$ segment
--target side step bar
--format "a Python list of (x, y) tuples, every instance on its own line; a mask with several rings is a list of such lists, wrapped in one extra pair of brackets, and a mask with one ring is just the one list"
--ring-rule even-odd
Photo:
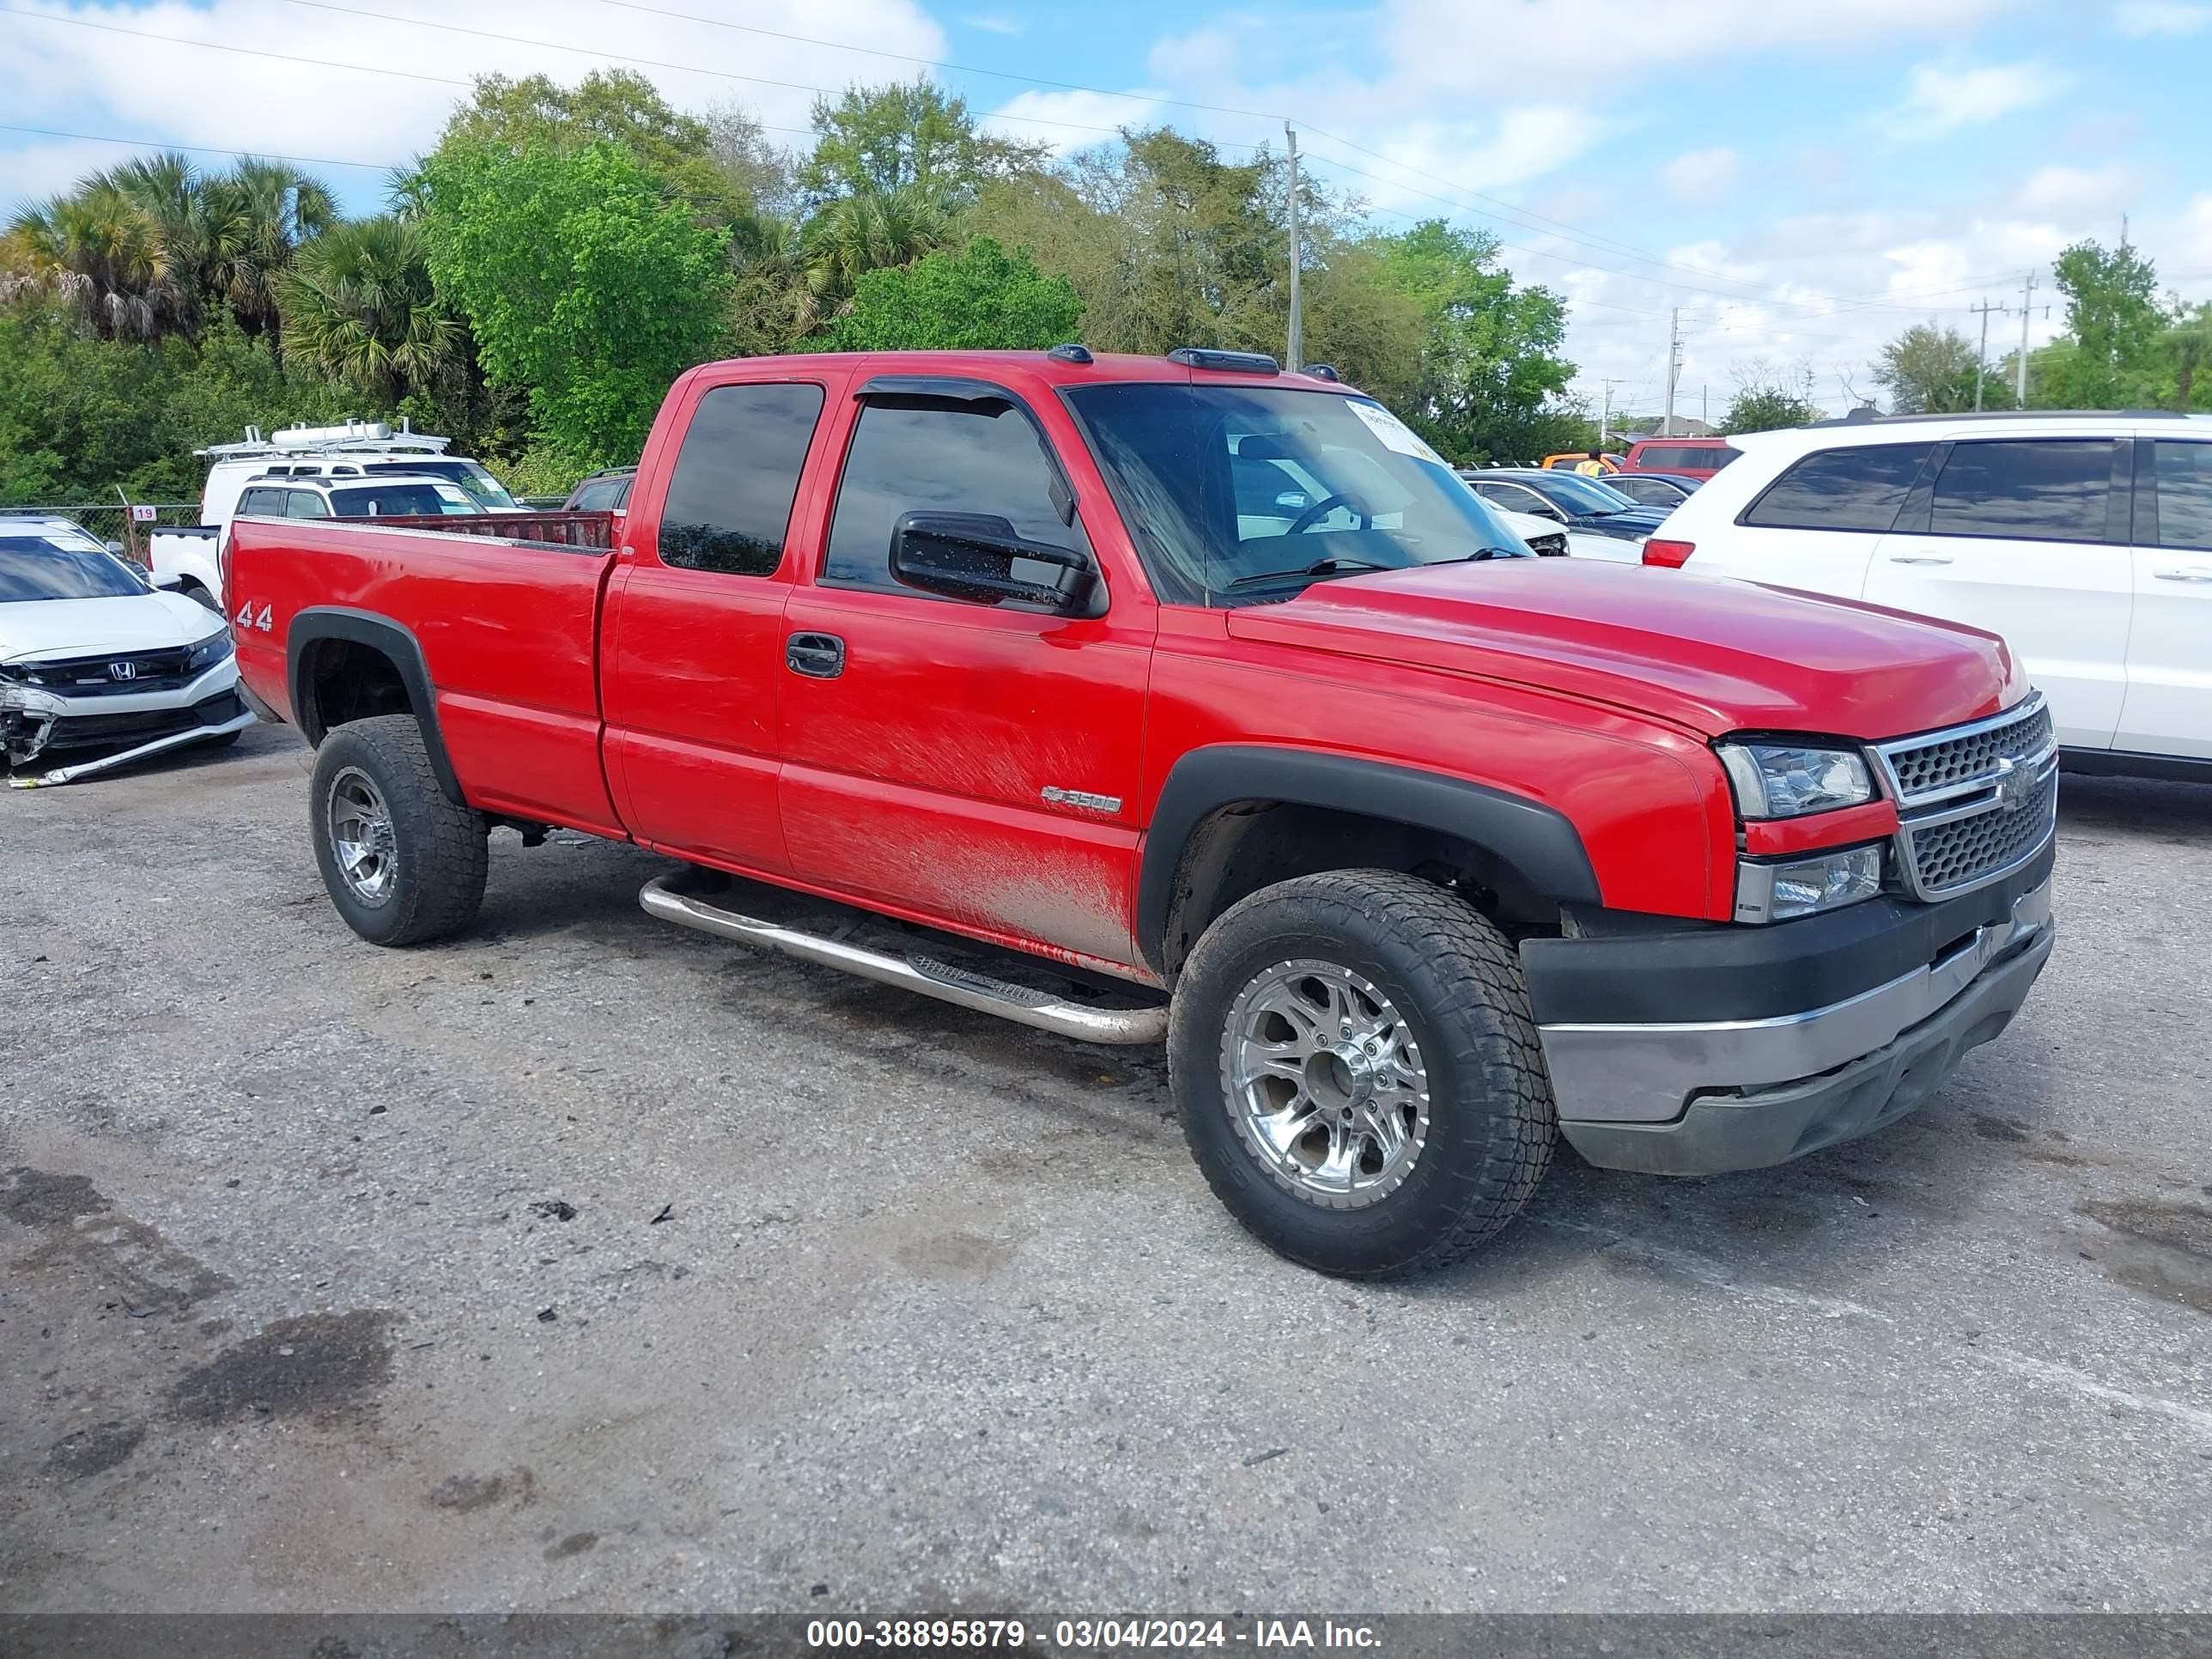
[(645, 884), (639, 897), (643, 909), (657, 917), (758, 947), (769, 949), (1067, 1037), (1104, 1044), (1152, 1044), (1164, 1042), (1168, 1021), (1167, 1006), (1131, 1009), (1091, 1008), (919, 955), (894, 956), (720, 908), (672, 888), (673, 877), (660, 877)]

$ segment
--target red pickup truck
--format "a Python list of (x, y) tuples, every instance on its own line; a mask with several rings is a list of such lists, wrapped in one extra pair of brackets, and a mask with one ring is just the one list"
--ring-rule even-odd
[(1268, 358), (1206, 351), (1116, 359), (1066, 346), (1044, 354), (825, 355), (710, 363), (681, 378), (659, 415), (624, 514), (562, 517), (562, 542), (496, 538), (495, 520), (416, 526), (240, 520), (228, 573), (239, 665), (256, 706), (317, 745), (310, 820), (329, 894), (362, 938), (402, 945), (465, 927), (481, 901), (489, 829), (568, 826), (680, 860), (641, 896), (653, 914), (1081, 1039), (1167, 1044), (1176, 1097), (1195, 1159), (1226, 1206), (1273, 1249), (1324, 1272), (1373, 1277), (1455, 1260), (1507, 1223), (1537, 1184), (1559, 1134), (1596, 1164), (1675, 1175), (1761, 1167), (1867, 1133), (1911, 1110), (2018, 1011), (2049, 954), (2057, 769), (2049, 715), (2002, 640), (1965, 628), (1731, 580), (1531, 556), (1439, 459), (1382, 407), (1324, 374), (1280, 374)]

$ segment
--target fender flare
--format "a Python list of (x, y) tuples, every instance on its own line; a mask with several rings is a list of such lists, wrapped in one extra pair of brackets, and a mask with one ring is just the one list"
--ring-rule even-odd
[(394, 664), (422, 730), (428, 757), (442, 793), (457, 805), (468, 805), (441, 736), (432, 683), (421, 645), (410, 630), (391, 618), (346, 606), (318, 606), (304, 609), (293, 618), (286, 637), (286, 681), (299, 729), (311, 746), (319, 746), (326, 732), (314, 709), (307, 672), (313, 659), (312, 647), (330, 640), (355, 643), (378, 650)]
[(1143, 843), (1136, 908), (1136, 944), (1155, 971), (1163, 971), (1166, 937), (1185, 852), (1194, 830), (1212, 813), (1243, 801), (1262, 801), (1326, 808), (1443, 833), (1478, 845), (1514, 871), (1534, 891), (1563, 902), (1599, 906), (1601, 890), (1578, 831), (1558, 809), (1509, 792), (1428, 771), (1316, 751), (1266, 746), (1218, 745), (1191, 750), (1176, 760), (1161, 790)]

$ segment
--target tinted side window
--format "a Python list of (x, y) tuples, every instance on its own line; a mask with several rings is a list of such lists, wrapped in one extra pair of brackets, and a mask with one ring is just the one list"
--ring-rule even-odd
[(1768, 527), (1882, 532), (1889, 530), (1933, 446), (1925, 443), (1852, 447), (1816, 453), (1798, 460), (1759, 499), (1743, 518), (1744, 524)]
[(285, 516), (281, 497), (283, 492), (265, 488), (258, 488), (244, 491), (235, 513), (240, 516)]
[(2160, 545), (2171, 548), (2212, 549), (2212, 442), (2159, 441), (2154, 447)]
[(770, 575), (778, 568), (806, 453), (823, 405), (824, 393), (817, 386), (780, 383), (718, 386), (704, 393), (683, 440), (661, 517), (658, 548), (662, 562), (676, 567), (757, 576)]
[(909, 510), (954, 511), (1003, 516), (1024, 539), (1088, 550), (1080, 524), (1063, 525), (1054, 500), (1054, 473), (1034, 428), (1019, 410), (1005, 405), (883, 400), (870, 403), (861, 411), (841, 480), (823, 574), (826, 581), (890, 589), (920, 598), (919, 591), (895, 582), (890, 572), (890, 545), (895, 521)]
[(608, 479), (585, 484), (577, 493), (573, 510), (582, 511), (607, 511), (612, 508), (620, 489), (620, 480)]
[(310, 490), (295, 490), (288, 492), (287, 516), (297, 519), (320, 519), (331, 516), (328, 507), (319, 495)]
[(2109, 440), (1966, 442), (1955, 445), (1935, 487), (1930, 527), (1932, 533), (2065, 541), (2104, 540), (2114, 448)]

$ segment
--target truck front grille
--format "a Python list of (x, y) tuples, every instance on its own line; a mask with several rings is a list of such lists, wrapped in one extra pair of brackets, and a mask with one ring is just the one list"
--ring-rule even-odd
[(1875, 746), (1901, 817), (1900, 865), (1906, 888), (1923, 901), (1949, 897), (2002, 878), (2036, 858), (2055, 834), (2058, 766), (2051, 718), (2039, 693), (2024, 703), (1990, 720)]

